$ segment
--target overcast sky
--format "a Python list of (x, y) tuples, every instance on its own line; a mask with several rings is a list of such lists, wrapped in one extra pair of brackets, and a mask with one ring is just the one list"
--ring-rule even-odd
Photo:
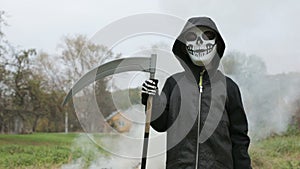
[(298, 33), (300, 29), (300, 22), (298, 18), (300, 15), (300, 1), (294, 0), (256, 0), (248, 1), (226, 0), (194, 0), (190, 1), (176, 0), (105, 0), (53, 0), (49, 1), (43, 0), (0, 0), (0, 10), (6, 11), (9, 16), (8, 19), (9, 26), (4, 29), (7, 39), (15, 45), (18, 45), (23, 48), (34, 48), (51, 53), (55, 53), (57, 45), (60, 42), (62, 35), (85, 34), (91, 37), (100, 29), (118, 19), (135, 14), (144, 13), (161, 13), (170, 14), (181, 18), (186, 19), (192, 16), (210, 16), (215, 20), (224, 38), (227, 45), (226, 52), (236, 50), (244, 53), (248, 55), (253, 54), (257, 55), (263, 58), (267, 65), (268, 72), (273, 74), (278, 73), (294, 71), (300, 72), (300, 36)]

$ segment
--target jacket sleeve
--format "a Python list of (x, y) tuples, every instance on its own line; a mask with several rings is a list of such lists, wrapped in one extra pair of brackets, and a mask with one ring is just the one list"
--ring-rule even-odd
[(243, 106), (241, 96), (241, 94), (238, 86), (231, 79), (231, 83), (226, 85), (229, 85), (228, 98), (227, 102), (226, 107), (228, 113), (230, 124), (230, 132), (232, 144), (232, 152), (234, 167), (234, 169), (251, 169), (251, 162), (250, 157), (248, 153), (248, 148), (250, 143), (250, 139), (247, 134), (248, 132), (248, 125), (246, 115)]
[(172, 91), (172, 88), (170, 82), (170, 78), (168, 78), (165, 83), (163, 88), (161, 94), (157, 94), (153, 97), (152, 110), (151, 123), (152, 128), (159, 132), (165, 132), (168, 128), (168, 121), (169, 105), (170, 95)]

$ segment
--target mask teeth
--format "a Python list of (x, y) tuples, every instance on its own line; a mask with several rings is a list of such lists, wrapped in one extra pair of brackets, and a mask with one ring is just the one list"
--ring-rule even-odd
[(214, 46), (215, 45), (209, 44), (206, 45), (207, 50), (206, 48), (207, 52), (205, 53), (207, 54), (211, 52)]
[(192, 47), (192, 45), (188, 45), (187, 47), (186, 45), (187, 50), (190, 54), (194, 55), (193, 45)]
[(213, 47), (216, 45), (214, 44), (207, 44), (206, 47), (206, 51), (200, 52), (195, 52), (201, 49), (200, 48), (198, 49), (194, 49), (194, 46), (190, 45), (187, 45), (186, 47), (189, 54), (196, 55), (198, 58), (210, 53), (213, 49)]

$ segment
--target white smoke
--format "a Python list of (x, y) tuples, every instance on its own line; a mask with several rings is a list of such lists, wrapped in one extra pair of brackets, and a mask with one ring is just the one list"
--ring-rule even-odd
[(234, 81), (238, 83), (241, 91), (243, 101), (249, 124), (249, 133), (252, 139), (259, 140), (274, 134), (281, 134), (286, 131), (291, 123), (292, 118), (299, 107), (295, 102), (300, 99), (300, 93), (298, 92), (298, 87), (300, 84), (300, 74), (296, 73), (269, 75), (266, 70), (266, 65), (262, 59), (253, 55), (247, 55), (237, 52), (232, 52), (225, 56), (222, 61), (224, 69)]
[[(62, 169), (79, 169), (83, 168), (94, 169), (135, 169), (140, 168), (141, 158), (125, 157), (120, 155), (126, 152), (131, 152), (127, 154), (142, 154), (142, 139), (133, 142), (128, 140), (124, 137), (117, 135), (105, 134), (98, 140), (94, 139), (93, 136), (83, 133), (78, 136), (75, 140), (72, 149), (73, 153), (80, 151), (82, 156), (77, 159), (75, 159), (69, 164), (62, 165)], [(164, 159), (165, 157), (164, 154), (161, 155), (150, 157), (147, 160), (147, 169), (163, 169), (165, 164), (164, 163)], [(143, 121), (144, 118), (144, 114), (137, 114), (142, 112), (143, 113), (144, 107), (140, 105), (134, 105), (128, 110), (123, 113), (128, 118), (132, 118), (132, 116), (136, 116), (133, 118), (143, 118), (139, 121)], [(129, 133), (126, 134), (127, 137), (138, 138), (143, 138), (144, 130), (144, 125), (134, 123)], [(165, 140), (162, 140), (160, 145), (152, 145), (150, 139), (149, 146), (149, 151), (148, 156), (152, 151), (156, 151), (152, 149), (161, 149), (165, 144)], [(150, 137), (157, 135), (151, 131)], [(101, 142), (104, 147), (97, 145)], [(106, 149), (108, 151), (104, 151), (102, 148)]]

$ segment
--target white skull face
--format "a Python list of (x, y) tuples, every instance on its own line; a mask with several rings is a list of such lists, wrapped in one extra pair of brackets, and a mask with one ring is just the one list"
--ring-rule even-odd
[(216, 37), (217, 35), (213, 30), (206, 27), (194, 27), (190, 29), (185, 33), (185, 35), (186, 49), (192, 61), (195, 65), (202, 66), (206, 66), (210, 63), (217, 52)]

